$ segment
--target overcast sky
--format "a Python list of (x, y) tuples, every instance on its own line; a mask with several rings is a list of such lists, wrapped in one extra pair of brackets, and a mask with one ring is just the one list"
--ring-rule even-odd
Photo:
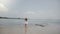
[(60, 0), (0, 0), (0, 16), (11, 17), (26, 17), (36, 19), (60, 19)]

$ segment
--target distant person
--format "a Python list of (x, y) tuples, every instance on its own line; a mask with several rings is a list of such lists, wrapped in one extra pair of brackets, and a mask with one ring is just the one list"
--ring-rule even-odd
[(27, 26), (28, 22), (28, 19), (26, 17), (25, 19), (25, 23)]
[(23, 19), (25, 20), (25, 34), (27, 34), (28, 28), (28, 19), (27, 18)]

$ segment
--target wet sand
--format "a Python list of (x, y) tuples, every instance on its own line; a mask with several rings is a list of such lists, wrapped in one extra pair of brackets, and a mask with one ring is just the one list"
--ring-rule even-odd
[(14, 25), (16, 26), (0, 26), (0, 34), (60, 34), (60, 27), (56, 25), (50, 25), (43, 27), (37, 26), (35, 25), (31, 26), (33, 25), (29, 26), (29, 24), (26, 28), (23, 24), (23, 26), (19, 25)]

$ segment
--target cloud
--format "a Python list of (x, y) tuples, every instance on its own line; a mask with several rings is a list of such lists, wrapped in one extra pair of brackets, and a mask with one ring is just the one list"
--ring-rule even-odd
[(10, 0), (0, 0), (0, 3), (6, 4), (10, 3)]
[(26, 14), (35, 14), (35, 12), (31, 11), (27, 11)]
[(59, 16), (56, 10), (46, 10), (48, 11), (44, 10), (37, 10), (35, 11), (25, 11), (23, 14), (23, 16), (27, 16), (32, 19), (59, 19), (58, 16)]
[(24, 18), (25, 16), (26, 18), (26, 16), (30, 18), (34, 16), (33, 15), (36, 13), (33, 11), (26, 11), (22, 13)]
[(0, 3), (0, 12), (7, 12), (8, 10), (9, 9), (5, 6), (3, 5), (5, 4)]

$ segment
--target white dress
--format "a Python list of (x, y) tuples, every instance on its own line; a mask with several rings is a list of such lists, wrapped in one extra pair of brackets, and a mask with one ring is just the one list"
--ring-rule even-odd
[(28, 21), (25, 21), (25, 24), (28, 24)]

